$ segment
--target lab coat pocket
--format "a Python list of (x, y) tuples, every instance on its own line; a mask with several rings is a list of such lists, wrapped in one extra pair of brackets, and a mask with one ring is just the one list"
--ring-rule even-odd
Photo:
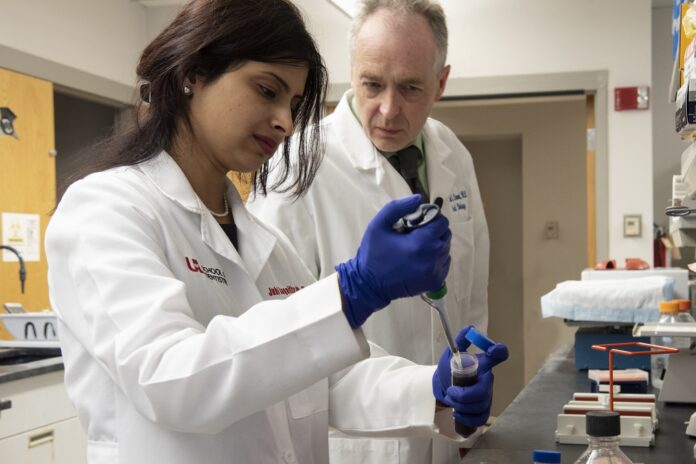
[(328, 410), (328, 379), (324, 379), (296, 394), (289, 397), (288, 401), (293, 419), (300, 419), (315, 414), (319, 412)]
[(475, 254), (474, 243), (474, 222), (471, 218), (463, 222), (450, 222), (450, 228), (452, 232), (452, 237), (450, 253), (452, 258), (450, 270), (447, 279), (447, 284), (448, 288), (455, 296), (458, 303), (466, 302), (470, 297), (474, 275)]

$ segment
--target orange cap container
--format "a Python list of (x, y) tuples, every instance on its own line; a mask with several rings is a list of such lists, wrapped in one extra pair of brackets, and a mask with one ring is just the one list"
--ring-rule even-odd
[(677, 313), (679, 310), (679, 304), (673, 301), (662, 301), (659, 305), (659, 312), (662, 313)]
[(672, 302), (676, 302), (678, 305), (678, 311), (681, 312), (686, 312), (691, 310), (691, 301), (687, 299), (675, 299), (677, 300), (672, 300)]

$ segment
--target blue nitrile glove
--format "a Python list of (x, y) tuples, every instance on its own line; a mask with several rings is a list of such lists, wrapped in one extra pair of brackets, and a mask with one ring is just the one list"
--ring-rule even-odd
[(355, 257), (336, 266), (343, 300), (344, 311), (352, 328), (358, 328), (375, 311), (388, 305), (391, 300), (398, 298), (417, 295), (424, 292), (439, 289), (445, 280), (450, 266), (450, 257), (449, 253), (451, 236), (448, 219), (440, 214), (429, 223), (406, 233), (398, 233), (391, 228), (400, 218), (415, 211), (421, 202), (421, 195), (417, 194), (388, 202), (368, 224)]
[[(493, 367), (507, 359), (509, 355), (507, 345), (496, 343), (488, 348), (485, 352), (477, 354), (478, 362), (478, 371), (477, 382), (473, 385), (467, 387), (451, 386), (451, 378), (450, 361), (452, 353), (449, 347), (445, 349), (440, 359), (436, 370), (433, 376), (433, 394), (439, 402), (454, 409), (454, 416), (458, 422), (470, 427), (477, 427), (485, 424), (490, 414), (493, 391), (493, 375), (491, 371)], [(465, 352), (471, 344), (465, 337), (467, 333), (473, 326), (467, 326), (454, 338), (461, 353)]]

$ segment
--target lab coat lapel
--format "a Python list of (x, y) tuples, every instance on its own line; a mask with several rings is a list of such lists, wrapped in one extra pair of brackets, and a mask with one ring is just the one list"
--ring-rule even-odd
[(447, 199), (451, 193), (456, 180), (456, 174), (448, 167), (452, 161), (452, 152), (451, 148), (435, 135), (426, 122), (423, 133), (425, 148), (426, 163), (429, 191), (431, 201), (438, 197)]
[(375, 169), (378, 165), (378, 153), (376, 149), (364, 132), (358, 120), (352, 112), (348, 101), (352, 96), (352, 89), (344, 94), (335, 111), (330, 117), (336, 119), (332, 125), (336, 130), (340, 143), (344, 150), (347, 157), (355, 168), (361, 170), (366, 170)]
[(152, 159), (141, 164), (140, 168), (153, 182), (158, 189), (168, 198), (183, 208), (200, 216), (200, 231), (203, 242), (215, 252), (234, 263), (245, 271), (254, 282), (257, 278), (275, 245), (275, 238), (267, 231), (250, 220), (247, 212), (232, 182), (227, 179), (227, 196), (238, 231), (239, 247), (244, 251), (241, 256), (232, 245), (225, 233), (194, 191), (184, 173), (170, 155), (164, 151)]
[(228, 200), (231, 206), (234, 219), (238, 234), (238, 241), (239, 253), (249, 275), (254, 281), (256, 281), (269, 258), (276, 244), (277, 239), (273, 234), (260, 225), (256, 221), (248, 212), (239, 194), (231, 181), (228, 181), (229, 186), (228, 191)]
[(404, 179), (378, 151), (364, 131), (358, 120), (353, 113), (348, 102), (349, 98), (352, 98), (352, 90), (348, 90), (343, 96), (333, 115), (335, 119), (333, 126), (335, 129), (342, 147), (347, 157), (351, 162), (354, 168), (364, 171), (373, 170), (377, 185), (391, 198), (405, 196), (411, 194), (410, 188)]

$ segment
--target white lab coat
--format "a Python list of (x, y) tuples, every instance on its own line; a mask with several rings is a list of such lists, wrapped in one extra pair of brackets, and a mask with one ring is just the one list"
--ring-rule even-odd
[[(333, 274), (335, 264), (353, 257), (368, 223), (386, 202), (412, 193), (402, 177), (374, 147), (350, 109), (348, 91), (340, 101), (334, 113), (323, 119), (322, 126), (326, 147), (324, 160), (307, 195), (293, 203), (286, 195), (274, 193), (249, 197), (248, 208), (253, 214), (283, 230), (314, 275), (320, 278)], [(453, 331), (457, 331), (470, 323), (485, 332), (487, 328), (487, 297), (489, 246), (488, 230), (471, 156), (453, 132), (436, 120), (428, 119), (423, 130), (430, 201), (440, 196), (444, 201), (442, 212), (448, 217), (453, 235), (451, 245), (452, 262), (447, 281), (448, 293), (446, 303)], [(393, 301), (388, 311), (381, 311), (370, 317), (363, 328), (367, 338), (381, 346), (391, 354), (405, 357), (420, 364), (436, 363), (446, 346), (446, 340), (439, 319), (419, 297)], [(331, 441), (331, 464), (347, 462), (382, 462), (419, 463), (430, 462), (430, 445), (427, 439), (396, 443), (394, 439), (368, 443)], [(452, 454), (434, 450), (434, 462), (450, 462)], [(394, 448), (399, 449), (400, 459), (392, 459)], [(369, 453), (359, 455), (367, 448)], [(368, 456), (378, 456), (372, 461)]]
[(438, 429), (433, 421), (435, 407), (431, 392), (432, 366), (416, 366), (404, 359), (385, 355), (376, 347), (367, 361), (370, 349), (361, 330), (352, 331), (341, 309), (340, 295), (335, 275), (316, 282), (282, 234), (249, 216), (231, 183), (228, 195), (238, 231), (239, 254), (194, 192), (183, 173), (167, 153), (163, 153), (145, 163), (94, 174), (74, 184), (64, 196), (49, 225), (46, 236), (51, 302), (58, 315), (68, 392), (87, 431), (89, 464), (280, 463), (324, 463), (328, 461), (328, 424), (355, 433), (433, 435)]

